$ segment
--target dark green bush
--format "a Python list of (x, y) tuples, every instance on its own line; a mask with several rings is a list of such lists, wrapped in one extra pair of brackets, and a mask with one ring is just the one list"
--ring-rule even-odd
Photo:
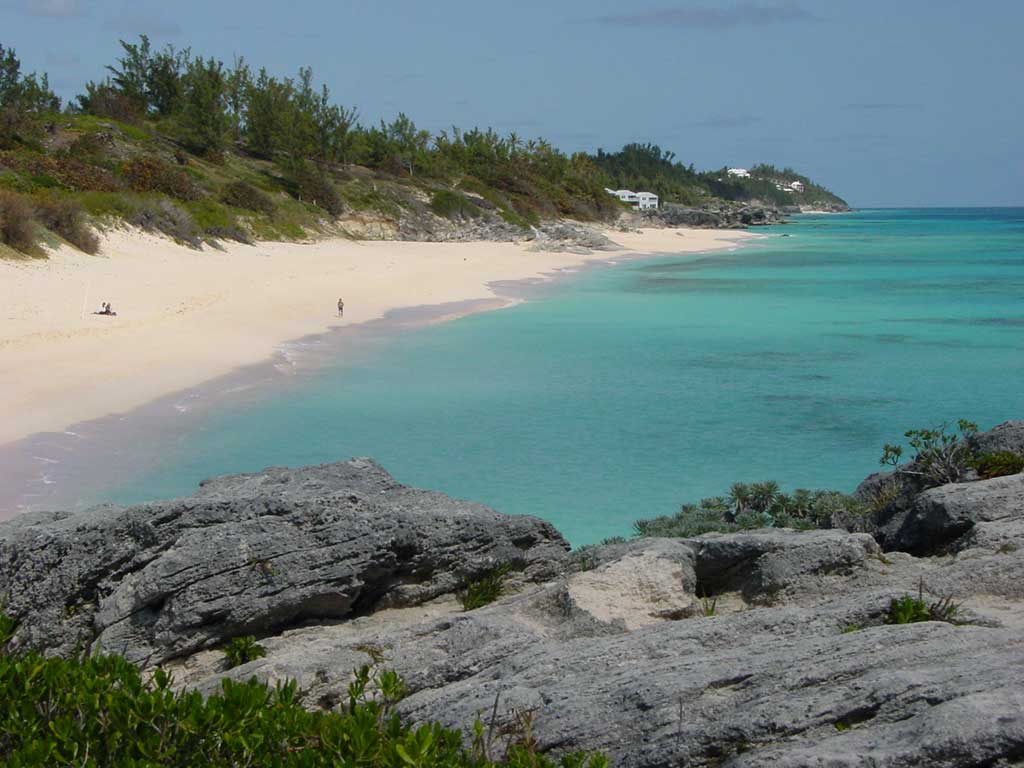
[(32, 207), (26, 198), (16, 193), (5, 190), (0, 190), (0, 242), (16, 250), (27, 253), (36, 248), (38, 242), (36, 224)]
[(869, 527), (871, 520), (871, 509), (866, 503), (837, 491), (797, 489), (791, 494), (784, 493), (773, 480), (760, 483), (735, 483), (727, 496), (705, 498), (696, 504), (684, 504), (676, 514), (638, 520), (634, 524), (636, 535), (644, 536), (690, 537), (712, 532), (731, 532), (766, 527), (783, 527), (801, 529), (824, 528), (838, 528), (853, 531), (864, 531)]
[(462, 220), (478, 217), (481, 213), (479, 208), (465, 196), (449, 190), (438, 190), (433, 193), (430, 205), (431, 210), (440, 217), (456, 220)]
[(40, 223), (85, 253), (95, 254), (99, 249), (99, 239), (86, 222), (80, 204), (73, 199), (49, 195), (38, 197), (35, 203), (35, 212)]
[(334, 217), (340, 216), (344, 211), (344, 205), (342, 199), (332, 181), (324, 174), (315, 170), (304, 170), (296, 175), (295, 181), (297, 185), (299, 199), (305, 202), (311, 203), (326, 211)]
[(989, 479), (1024, 472), (1024, 455), (1008, 451), (1000, 451), (998, 452), (986, 452), (975, 455), (970, 462), (970, 466), (974, 468), (982, 479)]
[(510, 565), (502, 564), (490, 570), (478, 579), (469, 581), (460, 596), (464, 611), (470, 611), (491, 603), (498, 599), (504, 593), (504, 581), (510, 570)]
[(186, 201), (197, 200), (200, 196), (200, 192), (187, 173), (154, 156), (138, 156), (129, 161), (124, 168), (124, 174), (132, 190), (139, 192), (159, 192)]
[(223, 681), (221, 691), (204, 699), (197, 691), (177, 692), (170, 676), (159, 669), (147, 683), (134, 666), (118, 656), (87, 656), (69, 660), (33, 652), (3, 653), (4, 632), (10, 632), (9, 620), (0, 614), (0, 763), (7, 768), (38, 768), (54, 766), (89, 766), (93, 768), (137, 768), (161, 766), (320, 768), (357, 765), (366, 768), (408, 768), (412, 766), (483, 768), (505, 765), (515, 768), (605, 768), (607, 762), (602, 756), (570, 755), (557, 762), (536, 753), (526, 736), (510, 737), (507, 757), (499, 764), (487, 758), (488, 735), (477, 722), (475, 743), (467, 749), (459, 731), (431, 723), (416, 727), (403, 724), (393, 708), (406, 692), (398, 675), (366, 666), (356, 671), (346, 699), (336, 711), (307, 711), (294, 681), (272, 688), (253, 679), (247, 682)]
[(233, 668), (266, 656), (266, 651), (252, 635), (236, 637), (230, 640), (222, 650), (225, 656), (228, 669)]
[(908, 430), (904, 435), (915, 454), (910, 464), (902, 464), (903, 450), (899, 445), (885, 444), (879, 464), (892, 466), (896, 474), (912, 477), (926, 487), (930, 487), (959, 482), (972, 459), (971, 439), (977, 434), (978, 426), (972, 422), (962, 419), (958, 421), (956, 432), (949, 431), (949, 425), (945, 423), (933, 428)]
[(242, 181), (237, 181), (229, 184), (224, 188), (221, 198), (224, 203), (239, 208), (265, 214), (272, 214), (276, 208), (270, 196), (249, 183)]
[(930, 621), (938, 621), (957, 624), (957, 619), (961, 605), (953, 602), (952, 598), (948, 596), (932, 603), (927, 603), (923, 598), (923, 580), (917, 596), (907, 595), (891, 600), (885, 619), (886, 624), (898, 625)]

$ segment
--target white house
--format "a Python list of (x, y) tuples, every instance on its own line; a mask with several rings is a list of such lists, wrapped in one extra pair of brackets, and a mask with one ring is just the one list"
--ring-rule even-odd
[(637, 192), (638, 204), (638, 208), (641, 210), (653, 210), (658, 208), (659, 202), (658, 196), (649, 192)]
[(739, 168), (729, 168), (726, 173), (730, 176), (740, 178), (749, 178), (750, 174), (747, 169)]
[(804, 184), (799, 181), (792, 181), (789, 186), (792, 191), (797, 192), (804, 192)]
[(606, 188), (606, 192), (615, 196), (621, 201), (632, 205), (639, 210), (644, 210), (657, 209), (659, 202), (658, 196), (652, 193), (646, 192), (635, 192), (626, 189), (614, 190)]

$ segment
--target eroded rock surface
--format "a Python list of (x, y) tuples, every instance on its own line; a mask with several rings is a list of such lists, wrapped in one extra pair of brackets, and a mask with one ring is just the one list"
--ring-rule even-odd
[(21, 620), (20, 641), (64, 653), (79, 647), (97, 647), (122, 654), (133, 661), (154, 664), (200, 650), (242, 633), (263, 634), (308, 620), (340, 619), (386, 607), (415, 605), (452, 592), (497, 563), (510, 563), (526, 581), (551, 577), (568, 547), (553, 526), (534, 518), (505, 516), (480, 505), (402, 486), (371, 460), (352, 461), (297, 470), (277, 469), (210, 480), (192, 497), (125, 508), (102, 506), (79, 514), (26, 514), (0, 526), (0, 593), (8, 594), (8, 610)]
[[(86, 638), (151, 665), (162, 661), (182, 685), (213, 692), (223, 677), (298, 680), (306, 706), (332, 708), (344, 701), (351, 670), (370, 661), (369, 649), (404, 677), (411, 695), (400, 706), (403, 716), (466, 729), (497, 711), (497, 727), (513, 726), (516, 711), (533, 711), (532, 734), (543, 751), (604, 750), (616, 766), (998, 766), (1020, 764), (1024, 748), (1024, 475), (938, 488), (913, 497), (917, 518), (899, 522), (908, 535), (949, 539), (940, 557), (883, 550), (869, 534), (773, 529), (679, 539), (640, 539), (571, 553), (553, 528), (533, 518), (506, 517), (480, 506), (400, 486), (372, 462), (362, 460), (301, 470), (276, 470), (213, 480), (191, 498), (124, 509), (102, 507), (80, 515), (33, 515), (0, 526), (0, 582), (24, 628), (19, 639), (65, 652)], [(504, 597), (466, 613), (454, 593), (470, 577), (504, 561), (516, 568)], [(889, 602), (904, 595), (956, 602), (956, 623), (885, 624)], [(215, 643), (244, 631), (258, 634), (267, 656), (227, 672)]]

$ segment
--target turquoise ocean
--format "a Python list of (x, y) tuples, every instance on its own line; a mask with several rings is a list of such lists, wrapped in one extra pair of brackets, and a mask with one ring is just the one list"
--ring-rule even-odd
[(735, 481), (777, 480), (784, 488), (827, 487), (848, 491), (877, 467), (883, 443), (898, 441), (907, 429), (967, 418), (986, 428), (1009, 418), (1024, 418), (1024, 209), (911, 209), (800, 217), (791, 224), (764, 230), (765, 238), (731, 252), (624, 262), (557, 281), (518, 306), (391, 334), (351, 359), (343, 354), (300, 383), (240, 407), (213, 410), (149, 472), (104, 495), (121, 503), (183, 495), (211, 475), (373, 456), (401, 482), (482, 502), (508, 513), (534, 514), (555, 523), (576, 546), (630, 533), (633, 519), (674, 512), (682, 502), (722, 493)]

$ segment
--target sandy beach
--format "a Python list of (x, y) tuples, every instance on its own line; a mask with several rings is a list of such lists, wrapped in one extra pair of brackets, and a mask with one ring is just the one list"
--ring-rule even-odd
[[(595, 259), (605, 261), (633, 254), (689, 253), (728, 248), (753, 235), (742, 231), (673, 229), (655, 229), (634, 233), (608, 232), (623, 250), (591, 255), (531, 251), (526, 246), (507, 243), (437, 243), (328, 240), (305, 244), (287, 243), (229, 244), (223, 249), (193, 250), (162, 238), (133, 231), (107, 232), (100, 255), (92, 257), (65, 247), (44, 260), (0, 261), (0, 301), (4, 321), (0, 332), (0, 385), (5, 394), (5, 417), (0, 423), (0, 445), (41, 432), (60, 431), (72, 424), (133, 409), (148, 402), (269, 357), (281, 343), (340, 325), (367, 322), (397, 308), (494, 298), (491, 282), (539, 278)], [(104, 301), (111, 302), (117, 317), (93, 315)], [(337, 298), (345, 299), (344, 318), (337, 317)]]

